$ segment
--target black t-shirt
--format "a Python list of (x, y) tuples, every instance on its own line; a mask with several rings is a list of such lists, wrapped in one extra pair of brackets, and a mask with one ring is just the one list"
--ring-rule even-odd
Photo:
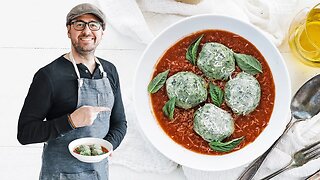
[[(26, 98), (19, 118), (18, 129), (18, 139), (21, 144), (25, 144), (45, 142), (53, 138), (56, 138), (59, 134), (63, 134), (73, 129), (69, 123), (67, 115), (72, 113), (76, 108), (77, 104), (78, 90), (77, 76), (72, 63), (62, 56), (40, 69), (35, 75)], [(118, 146), (126, 134), (127, 124), (122, 101), (118, 74), (115, 66), (111, 63), (102, 59), (98, 58), (102, 65), (104, 70), (107, 74), (109, 80), (114, 94), (114, 105), (112, 109), (110, 120), (110, 128), (108, 133), (104, 139), (106, 139), (113, 144), (114, 149)], [(97, 64), (92, 75), (85, 65), (81, 64), (77, 64), (81, 78), (86, 78), (101, 79), (100, 71)]]

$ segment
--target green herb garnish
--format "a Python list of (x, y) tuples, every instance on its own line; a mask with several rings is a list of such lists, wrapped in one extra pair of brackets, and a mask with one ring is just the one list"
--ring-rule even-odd
[(254, 57), (250, 55), (242, 54), (233, 53), (238, 66), (240, 67), (240, 69), (252, 75), (259, 74), (257, 73), (262, 73), (262, 67), (260, 62)]
[(155, 76), (149, 84), (148, 87), (148, 92), (150, 93), (154, 93), (158, 91), (165, 83), (169, 72), (169, 69), (161, 73), (159, 73), (156, 77)]
[(162, 109), (164, 114), (168, 117), (169, 117), (170, 120), (173, 120), (174, 111), (175, 105), (176, 97), (171, 98), (167, 103), (166, 101), (166, 103), (163, 107)]
[(209, 143), (210, 148), (216, 151), (221, 152), (228, 152), (232, 150), (241, 143), (244, 138), (243, 135), (242, 137), (234, 139), (230, 141), (226, 142), (217, 141), (213, 141)]
[(196, 65), (196, 59), (197, 55), (198, 47), (202, 38), (203, 38), (204, 34), (203, 34), (197, 38), (194, 42), (190, 44), (187, 50), (186, 54), (186, 58), (191, 64)]
[(224, 94), (224, 93), (219, 87), (215, 85), (211, 82), (209, 84), (209, 91), (211, 98), (211, 99), (213, 103), (214, 104), (219, 107), (220, 107), (223, 102)]

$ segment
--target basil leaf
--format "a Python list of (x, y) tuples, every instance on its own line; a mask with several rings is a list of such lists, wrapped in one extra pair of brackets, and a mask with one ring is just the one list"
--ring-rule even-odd
[(150, 93), (154, 93), (158, 91), (165, 83), (167, 78), (168, 72), (169, 74), (169, 69), (161, 73), (159, 73), (156, 77), (155, 76), (149, 84), (148, 87), (148, 92)]
[(224, 93), (218, 86), (214, 85), (211, 81), (209, 84), (209, 91), (211, 98), (211, 99), (213, 103), (214, 104), (219, 107), (220, 107), (223, 101), (224, 95)]
[(167, 103), (166, 101), (166, 103), (162, 109), (164, 114), (168, 117), (169, 117), (170, 120), (173, 120), (174, 111), (175, 105), (176, 97), (171, 98)]
[(262, 73), (262, 67), (260, 62), (254, 57), (250, 55), (242, 54), (233, 53), (238, 66), (240, 67), (240, 69), (252, 75), (259, 74), (257, 73)]
[(186, 54), (186, 58), (191, 64), (196, 65), (196, 59), (197, 55), (198, 47), (200, 43), (202, 38), (203, 38), (204, 34), (202, 34), (202, 35), (198, 37), (195, 41), (190, 44), (187, 50)]
[(216, 151), (221, 152), (228, 152), (230, 151), (240, 144), (244, 138), (243, 135), (242, 137), (234, 139), (228, 142), (213, 141), (209, 143), (210, 148)]

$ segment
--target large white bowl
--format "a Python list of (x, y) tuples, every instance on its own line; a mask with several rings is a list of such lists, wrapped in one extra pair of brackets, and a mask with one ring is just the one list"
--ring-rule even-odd
[[(83, 162), (90, 163), (96, 163), (101, 161), (106, 158), (112, 153), (113, 149), (113, 147), (111, 143), (103, 139), (97, 138), (93, 138), (90, 137), (86, 138), (82, 138), (74, 140), (68, 144), (69, 151), (74, 157)], [(106, 148), (109, 151), (106, 153), (101, 155), (91, 156), (86, 156), (75, 153), (74, 150), (77, 147), (81, 145), (91, 145), (93, 144), (97, 144)]]
[[(225, 170), (237, 167), (249, 163), (265, 152), (282, 133), (284, 131), (290, 112), (291, 87), (288, 72), (283, 59), (276, 47), (258, 29), (251, 25), (236, 19), (224, 16), (210, 15), (200, 15), (184, 19), (167, 28), (152, 41), (145, 50), (141, 58), (136, 71), (134, 83), (134, 103), (136, 110), (138, 120), (143, 132), (156, 149), (172, 160), (182, 165), (195, 169), (211, 171)], [(269, 123), (262, 133), (258, 136), (254, 142), (237, 151), (224, 155), (207, 155), (201, 154), (191, 151), (176, 143), (164, 132), (153, 115), (147, 88), (150, 81), (156, 64), (159, 59), (167, 49), (179, 40), (191, 33), (206, 29), (216, 29), (229, 31), (239, 35), (250, 41), (262, 54), (268, 63), (273, 75), (275, 86), (275, 102), (273, 111)]]

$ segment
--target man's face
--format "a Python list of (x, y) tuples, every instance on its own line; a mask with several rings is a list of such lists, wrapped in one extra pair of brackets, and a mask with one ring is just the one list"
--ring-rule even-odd
[[(88, 24), (84, 26), (86, 27), (81, 31), (79, 31), (75, 29), (73, 24), (67, 26), (68, 30), (68, 36), (71, 40), (72, 45), (76, 52), (83, 55), (93, 53), (100, 42), (102, 38), (103, 33), (102, 26), (98, 31), (94, 31), (90, 30)], [(99, 22), (99, 19), (95, 16), (91, 14), (85, 14), (83, 15), (78, 17), (71, 22), (75, 21), (92, 22), (92, 21)]]

